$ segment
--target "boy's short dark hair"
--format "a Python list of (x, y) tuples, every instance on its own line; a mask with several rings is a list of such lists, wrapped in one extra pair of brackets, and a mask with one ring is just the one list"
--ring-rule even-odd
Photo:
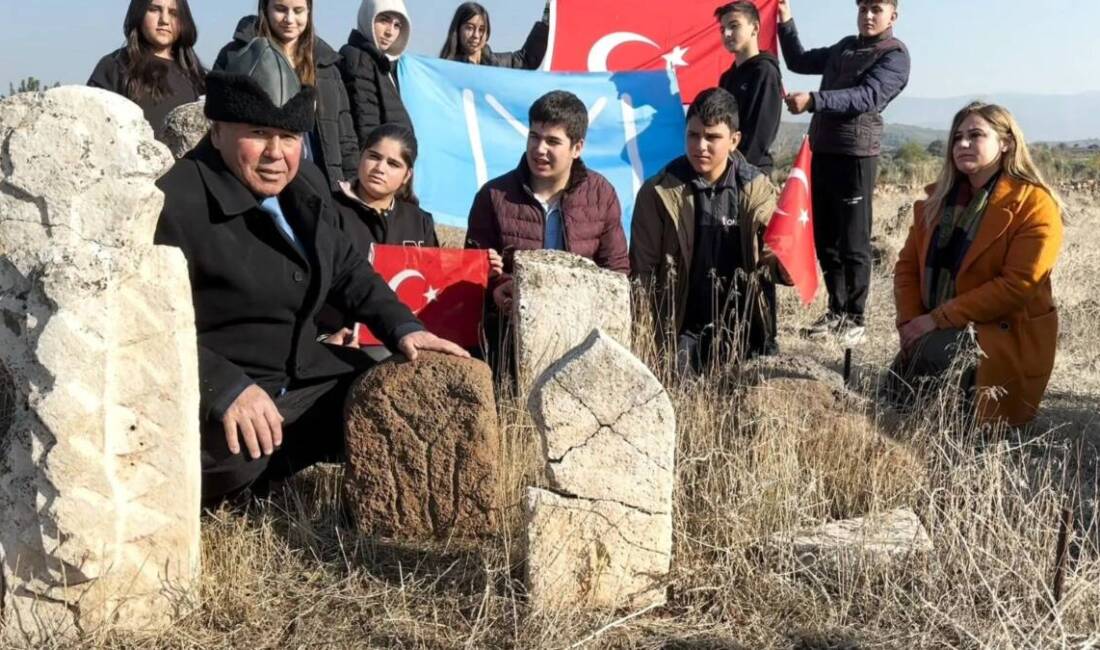
[(856, 0), (857, 6), (861, 5), (878, 3), (892, 5), (896, 10), (898, 6), (899, 0)]
[(732, 133), (739, 131), (739, 110), (737, 102), (734, 96), (723, 88), (716, 87), (705, 90), (698, 94), (688, 109), (685, 120), (689, 120), (693, 117), (698, 117), (705, 126), (714, 126), (720, 124), (726, 124)]
[(564, 90), (554, 90), (540, 97), (531, 107), (529, 111), (529, 125), (540, 123), (561, 126), (572, 143), (576, 143), (586, 137), (588, 122), (588, 116), (587, 109), (582, 101), (574, 94)]
[(735, 0), (717, 8), (714, 13), (714, 18), (720, 22), (727, 14), (734, 13), (739, 14), (752, 25), (759, 27), (761, 23), (759, 12), (757, 8), (753, 2), (746, 0)]

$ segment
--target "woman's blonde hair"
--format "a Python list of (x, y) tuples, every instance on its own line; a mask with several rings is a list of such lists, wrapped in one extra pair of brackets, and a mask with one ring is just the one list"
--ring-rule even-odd
[(1021, 128), (1012, 114), (1002, 106), (980, 102), (972, 102), (959, 111), (954, 118), (949, 132), (943, 168), (929, 197), (924, 203), (924, 218), (929, 223), (940, 215), (948, 195), (952, 189), (964, 176), (956, 167), (953, 152), (956, 133), (965, 119), (972, 115), (978, 115), (991, 126), (1007, 147), (1001, 159), (1002, 173), (1041, 188), (1051, 196), (1061, 210), (1063, 206), (1061, 199), (1046, 181), (1032, 158)]
[(297, 41), (294, 48), (294, 52), (286, 52), (284, 47), (273, 34), (267, 14), (268, 6), (275, 0), (259, 0), (258, 12), (259, 16), (259, 34), (268, 39), (286, 53), (299, 77), (300, 81), (303, 85), (316, 86), (316, 69), (314, 49), (315, 33), (313, 11), (313, 0), (307, 0), (308, 21), (306, 27)]

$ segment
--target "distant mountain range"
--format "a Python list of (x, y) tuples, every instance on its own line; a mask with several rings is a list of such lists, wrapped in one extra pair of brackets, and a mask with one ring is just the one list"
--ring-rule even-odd
[[(944, 98), (922, 98), (903, 95), (891, 104), (884, 116), (894, 130), (899, 129), (895, 125), (909, 125), (929, 130), (929, 134), (912, 131), (913, 139), (921, 140), (935, 132), (941, 132), (928, 140), (942, 138), (956, 112), (971, 101), (978, 100), (1001, 104), (1011, 111), (1020, 123), (1029, 142), (1063, 142), (1091, 144), (1100, 139), (1100, 90), (1070, 95), (1046, 95), (1015, 93), (1002, 93)], [(791, 118), (794, 123), (808, 122), (808, 118)]]
[[(945, 129), (937, 129), (914, 126), (906, 124), (890, 124), (886, 125), (883, 137), (883, 146), (886, 151), (895, 150), (907, 142), (913, 141), (926, 145), (936, 140), (942, 140), (946, 141), (947, 133)], [(794, 154), (800, 145), (803, 137), (807, 133), (808, 123), (783, 122), (772, 151), (779, 157)]]

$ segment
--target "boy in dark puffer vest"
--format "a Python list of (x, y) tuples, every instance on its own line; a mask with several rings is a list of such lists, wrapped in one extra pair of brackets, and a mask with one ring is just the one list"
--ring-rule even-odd
[(812, 166), (815, 242), (829, 297), (827, 313), (802, 333), (812, 338), (835, 335), (843, 345), (859, 345), (865, 338), (864, 313), (869, 291), (872, 264), (870, 243), (873, 193), (884, 123), (881, 113), (905, 88), (909, 79), (910, 59), (906, 46), (892, 34), (898, 15), (898, 0), (856, 0), (859, 35), (846, 37), (831, 47), (803, 50), (792, 16), (789, 0), (779, 0), (779, 37), (784, 57), (791, 72), (823, 76), (819, 92), (788, 94), (786, 101), (792, 114), (813, 113), (809, 134), (814, 153)]

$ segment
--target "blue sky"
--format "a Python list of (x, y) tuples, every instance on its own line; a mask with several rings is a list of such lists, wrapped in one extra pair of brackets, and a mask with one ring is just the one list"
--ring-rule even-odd
[[(902, 0), (902, 18), (897, 31), (913, 52), (913, 73), (907, 94), (916, 97), (942, 97), (1004, 92), (1069, 93), (1100, 90), (1100, 33), (1100, 0), (1063, 0), (1057, 3), (1037, 3), (1018, 0)], [(100, 56), (122, 45), (121, 26), (127, 0), (0, 0), (4, 26), (0, 34), (0, 89), (6, 90), (9, 82), (33, 75), (47, 82), (84, 83)], [(805, 45), (825, 45), (854, 30), (855, 8), (852, 0), (791, 0)], [(222, 45), (229, 40), (238, 17), (254, 11), (255, 0), (191, 0), (200, 28), (199, 53), (208, 64)], [(491, 43), (497, 51), (519, 47), (532, 22), (541, 14), (544, 0), (481, 0), (491, 12), (494, 30)], [(406, 0), (413, 22), (411, 52), (436, 55), (457, 0)], [(315, 0), (316, 18), (321, 36), (338, 49), (354, 24), (359, 0)], [(785, 80), (788, 91), (816, 88), (816, 81), (788, 74)]]

